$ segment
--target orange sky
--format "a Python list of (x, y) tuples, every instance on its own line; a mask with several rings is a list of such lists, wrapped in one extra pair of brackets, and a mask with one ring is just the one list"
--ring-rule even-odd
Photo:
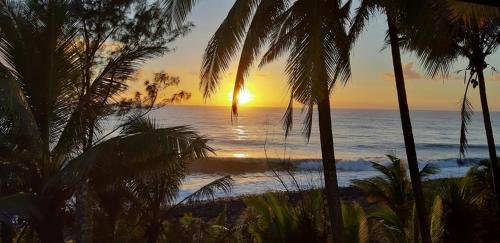
[[(141, 77), (148, 77), (150, 73), (164, 70), (170, 74), (179, 76), (182, 80), (179, 88), (192, 92), (192, 99), (181, 104), (186, 105), (210, 105), (227, 106), (231, 104), (228, 95), (232, 90), (237, 60), (235, 59), (231, 68), (225, 75), (218, 91), (210, 100), (204, 101), (199, 90), (199, 70), (204, 49), (209, 39), (225, 16), (233, 0), (218, 0), (216, 5), (211, 1), (202, 1), (194, 10), (190, 19), (196, 26), (190, 34), (174, 43), (176, 50), (172, 53), (148, 63), (141, 73)], [(397, 100), (392, 72), (392, 63), (389, 50), (382, 50), (385, 33), (385, 18), (379, 16), (372, 21), (356, 46), (351, 61), (353, 78), (345, 86), (340, 84), (336, 88), (332, 96), (333, 107), (340, 108), (385, 109), (397, 109)], [(459, 102), (464, 89), (463, 74), (458, 75), (454, 74), (448, 81), (441, 78), (432, 80), (426, 77), (420, 68), (418, 61), (413, 55), (404, 54), (403, 59), (409, 104), (412, 109), (440, 110), (456, 110), (460, 109)], [(287, 80), (283, 73), (283, 59), (267, 66), (260, 70), (254, 69), (248, 80), (246, 88), (253, 97), (252, 101), (243, 105), (250, 106), (268, 106), (275, 107), (286, 106), (288, 101)], [(500, 74), (486, 71), (488, 95), (491, 110), (500, 111)], [(495, 53), (487, 62), (500, 69), (500, 53)], [(480, 108), (477, 89), (471, 93), (471, 99), (476, 109)], [(461, 62), (456, 65), (455, 70), (464, 69), (466, 62)]]

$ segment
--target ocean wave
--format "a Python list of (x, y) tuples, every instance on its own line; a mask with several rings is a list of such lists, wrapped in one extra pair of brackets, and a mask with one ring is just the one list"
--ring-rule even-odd
[[(354, 159), (346, 160), (340, 159), (342, 160), (337, 160), (336, 164), (337, 170), (344, 171), (373, 171), (372, 162), (384, 164), (388, 164), (390, 160), (386, 159), (381, 160), (365, 159)], [(465, 159), (460, 165), (457, 158), (448, 158), (446, 159), (420, 160), (419, 163), (419, 167), (422, 168), (427, 164), (432, 164), (439, 168), (447, 168), (464, 167), (462, 166), (468, 167), (483, 159), (481, 158), (469, 158)], [(318, 170), (322, 169), (321, 160), (307, 160), (309, 161), (299, 162), (297, 168), (303, 170)]]
[[(457, 152), (459, 148), (459, 144), (445, 143), (417, 143), (416, 146), (419, 149), (438, 149), (453, 150), (457, 150)], [(404, 143), (403, 143), (385, 144), (387, 143), (382, 144), (376, 143), (378, 144), (359, 144), (355, 145), (355, 148), (360, 149), (376, 149), (378, 150), (390, 148), (395, 149), (399, 149), (404, 148)], [(489, 147), (485, 144), (469, 144), (467, 147), (470, 149), (486, 150)], [(500, 145), (497, 145), (497, 149), (500, 149)]]
[[(292, 169), (298, 171), (317, 171), (322, 170), (322, 159), (298, 159), (286, 160), (276, 159), (254, 158), (211, 158), (192, 163), (191, 171), (197, 173), (226, 173), (233, 174), (256, 173), (269, 171), (273, 168), (279, 170)], [(372, 166), (372, 162), (387, 164), (390, 162), (387, 157), (372, 157), (368, 158), (346, 159), (337, 159), (336, 166), (338, 171), (372, 171), (376, 170)], [(419, 167), (422, 168), (427, 164), (432, 164), (441, 169), (450, 168), (469, 167), (483, 158), (467, 158), (460, 164), (458, 164), (457, 158), (447, 158), (443, 159), (419, 160)]]
[[(416, 144), (417, 149), (418, 148), (435, 149), (454, 149), (458, 150), (459, 148), (459, 144), (441, 143), (420, 143)], [(489, 147), (485, 144), (469, 144), (467, 147), (467, 148), (472, 149), (486, 149)], [(497, 148), (500, 148), (500, 145), (497, 145)]]

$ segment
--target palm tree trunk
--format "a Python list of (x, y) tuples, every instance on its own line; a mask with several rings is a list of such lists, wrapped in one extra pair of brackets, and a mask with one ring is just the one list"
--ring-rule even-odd
[(89, 243), (93, 242), (93, 222), (92, 199), (88, 181), (83, 181), (79, 187), (76, 193), (76, 215), (77, 227), (78, 231), (76, 241), (78, 243)]
[(146, 234), (145, 238), (147, 239), (147, 243), (156, 243), (158, 240), (160, 234), (161, 228), (161, 223), (157, 222), (152, 222), (146, 229)]
[(57, 210), (50, 207), (46, 207), (43, 215), (44, 217), (42, 221), (36, 221), (33, 226), (38, 235), (38, 237), (41, 243), (64, 243), (64, 239), (62, 231), (63, 231), (63, 223), (62, 217)]
[(431, 243), (430, 231), (427, 216), (419, 171), (415, 145), (407, 100), (405, 85), (400, 53), (398, 31), (394, 19), (387, 13), (387, 19), (388, 23), (391, 49), (398, 98), (399, 108), (401, 119), (408, 164), (415, 202), (422, 240), (423, 243)]
[(488, 147), (491, 164), (491, 169), (492, 175), (493, 185), (497, 206), (500, 210), (500, 197), (498, 191), (500, 188), (500, 169), (498, 165), (498, 160), (496, 152), (496, 146), (494, 141), (494, 137), (492, 128), (488, 104), (486, 91), (484, 75), (482, 69), (478, 69), (477, 73), (478, 77), (480, 96), (481, 103), (484, 123), (487, 140)]
[[(93, 219), (92, 200), (93, 202), (91, 191), (90, 184), (89, 180), (84, 180), (81, 184), (76, 192), (76, 219), (78, 222), (78, 226), (77, 224), (78, 231), (76, 239), (76, 243), (89, 243), (93, 242)], [(90, 148), (91, 148), (93, 143), (95, 123), (91, 120), (88, 124), (89, 131), (87, 140), (83, 150), (84, 152)]]
[(332, 126), (330, 104), (328, 87), (324, 87), (322, 97), (318, 104), (319, 127), (324, 176), (327, 206), (330, 217), (330, 221), (332, 226), (333, 239), (335, 243), (343, 243), (343, 238), (342, 234), (343, 228), (343, 223), (341, 209), (340, 196), (337, 179), (332, 130)]
[(1, 242), (4, 243), (12, 243), (13, 241), (13, 231), (9, 224), (3, 223), (1, 223)]

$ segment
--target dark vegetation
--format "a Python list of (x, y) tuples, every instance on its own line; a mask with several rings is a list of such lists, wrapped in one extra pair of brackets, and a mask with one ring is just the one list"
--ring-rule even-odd
[[(201, 69), (201, 88), (206, 99), (214, 93), (232, 58), (241, 54), (235, 81), (233, 115), (237, 118), (237, 97), (253, 64), (261, 56), (260, 67), (286, 55), (286, 73), (290, 90), (290, 103), (283, 120), (286, 137), (292, 127), (294, 101), (304, 106), (303, 134), (310, 138), (313, 113), (317, 108), (324, 173), (325, 190), (303, 190), (296, 184), (298, 192), (270, 193), (234, 200), (221, 210), (221, 203), (192, 206), (202, 199), (213, 199), (217, 191), (228, 192), (233, 183), (230, 177), (222, 177), (204, 186), (186, 198), (177, 198), (177, 192), (186, 173), (187, 162), (205, 158), (214, 151), (207, 144), (208, 138), (185, 126), (161, 127), (147, 114), (153, 109), (190, 98), (191, 93), (180, 90), (164, 93), (179, 84), (179, 79), (160, 70), (147, 80), (138, 80), (137, 72), (146, 61), (170, 53), (172, 41), (184, 36), (194, 26), (185, 19), (198, 0), (139, 1), (135, 0), (36, 0), (16, 1), (0, 0), (0, 233), (2, 242), (135, 242), (457, 242), (499, 242), (500, 173), (486, 94), (485, 70), (491, 67), (486, 59), (495, 53), (500, 43), (500, 12), (498, 8), (449, 0), (430, 1), (396, 0), (361, 0), (358, 8), (353, 10), (351, 1), (325, 0), (236, 0), (224, 21), (208, 43)], [(387, 43), (391, 50), (408, 166), (401, 159), (389, 156), (390, 164), (372, 164), (381, 175), (370, 179), (352, 181), (356, 190), (339, 188), (337, 183), (330, 96), (336, 88), (350, 79), (350, 52), (369, 19), (376, 13), (383, 13), (388, 25)], [(462, 58), (470, 62), (463, 71), (466, 89), (462, 104), (461, 159), (466, 155), (467, 135), (472, 109), (467, 94), (478, 88), (490, 158), (474, 166), (464, 178), (421, 183), (423, 178), (437, 171), (430, 166), (419, 169), (408, 108), (403, 70), (401, 66), (401, 50), (416, 54), (430, 77), (448, 75), (454, 63)], [(104, 121), (112, 116), (120, 119), (111, 132), (105, 132)], [(136, 91), (130, 88), (133, 81), (142, 82), (144, 90)], [(198, 216), (196, 206), (204, 210), (214, 207)]]

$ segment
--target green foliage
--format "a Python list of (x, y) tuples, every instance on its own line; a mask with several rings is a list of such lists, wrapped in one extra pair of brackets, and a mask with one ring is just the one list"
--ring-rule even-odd
[[(478, 200), (477, 196), (471, 189), (470, 184), (464, 181), (456, 183), (456, 182), (447, 183), (440, 188), (439, 189), (438, 204), (436, 205), (437, 215), (435, 215), (436, 228), (437, 232), (436, 236), (441, 236), (438, 239), (444, 242), (470, 242), (477, 238), (476, 232), (471, 228), (474, 228), (474, 222), (478, 222)], [(439, 223), (439, 216), (441, 216), (440, 221)], [(470, 222), (470, 224), (464, 223), (466, 222)], [(443, 225), (439, 225), (440, 222)]]
[[(320, 242), (322, 236), (314, 223), (316, 219), (313, 217), (316, 216), (314, 211), (306, 211), (301, 208), (290, 205), (288, 198), (283, 195), (269, 193), (261, 196), (245, 198), (245, 200), (250, 214), (257, 218), (257, 222), (249, 228), (251, 234), (257, 242)], [(312, 202), (315, 204), (319, 203), (323, 204), (322, 197), (317, 201)]]
[[(405, 227), (408, 225), (413, 207), (413, 196), (411, 184), (404, 165), (401, 159), (388, 155), (390, 162), (388, 166), (372, 162), (373, 167), (383, 175), (367, 179), (357, 180), (353, 180), (353, 185), (365, 193), (371, 202), (390, 208), (398, 216), (401, 221), (398, 223)], [(429, 175), (437, 173), (438, 169), (430, 164), (427, 164), (420, 172), (421, 177), (424, 178)]]
[(202, 220), (194, 218), (189, 214), (184, 215), (178, 222), (170, 223), (166, 224), (165, 242), (203, 242), (212, 243), (235, 242), (248, 242), (241, 237), (240, 226), (232, 227), (226, 224), (227, 210), (226, 208), (214, 219), (208, 222), (203, 222)]
[(463, 180), (464, 180), (466, 184), (470, 185), (471, 189), (474, 193), (476, 198), (475, 200), (477, 204), (481, 206), (486, 208), (495, 207), (494, 203), (494, 193), (492, 179), (491, 166), (491, 162), (488, 160), (481, 160), (478, 164), (471, 167)]
[(342, 206), (342, 212), (344, 223), (344, 236), (346, 242), (352, 242), (365, 243), (369, 242), (370, 237), (369, 233), (368, 219), (363, 208), (359, 204), (355, 203), (344, 203)]
[[(121, 1), (110, 3), (103, 1), (72, 1), (53, 0), (49, 1), (1, 1), (0, 6), (0, 100), (0, 143), (2, 171), (1, 211), (5, 222), (9, 221), (18, 225), (28, 225), (34, 229), (42, 242), (61, 242), (68, 204), (75, 191), (83, 182), (97, 189), (106, 188), (119, 181), (129, 180), (152, 170), (168, 173), (181, 172), (185, 161), (207, 156), (213, 150), (206, 145), (207, 139), (186, 127), (159, 128), (122, 135), (107, 139), (107, 134), (97, 139), (100, 134), (100, 120), (111, 114), (113, 105), (128, 88), (127, 84), (145, 61), (163, 54), (168, 50), (167, 44), (188, 31), (189, 25), (175, 30), (166, 25), (166, 20), (160, 12), (163, 8), (158, 2), (144, 5), (142, 1)], [(152, 82), (146, 82), (147, 104), (151, 108), (155, 103), (159, 90), (179, 83), (179, 79), (160, 72)], [(180, 92), (166, 102), (172, 102), (189, 97), (188, 92)], [(137, 120), (142, 116), (134, 116)]]
[[(411, 182), (407, 174), (407, 171), (401, 159), (391, 155), (387, 155), (391, 163), (387, 165), (372, 162), (372, 166), (382, 174), (372, 178), (352, 181), (354, 186), (362, 191), (368, 197), (368, 201), (376, 205), (376, 208), (371, 211), (367, 217), (371, 222), (371, 232), (373, 239), (382, 242), (401, 242), (414, 241), (415, 234), (418, 232), (416, 223), (413, 195)], [(423, 178), (438, 172), (438, 168), (430, 164), (426, 164), (420, 171), (420, 176)]]

